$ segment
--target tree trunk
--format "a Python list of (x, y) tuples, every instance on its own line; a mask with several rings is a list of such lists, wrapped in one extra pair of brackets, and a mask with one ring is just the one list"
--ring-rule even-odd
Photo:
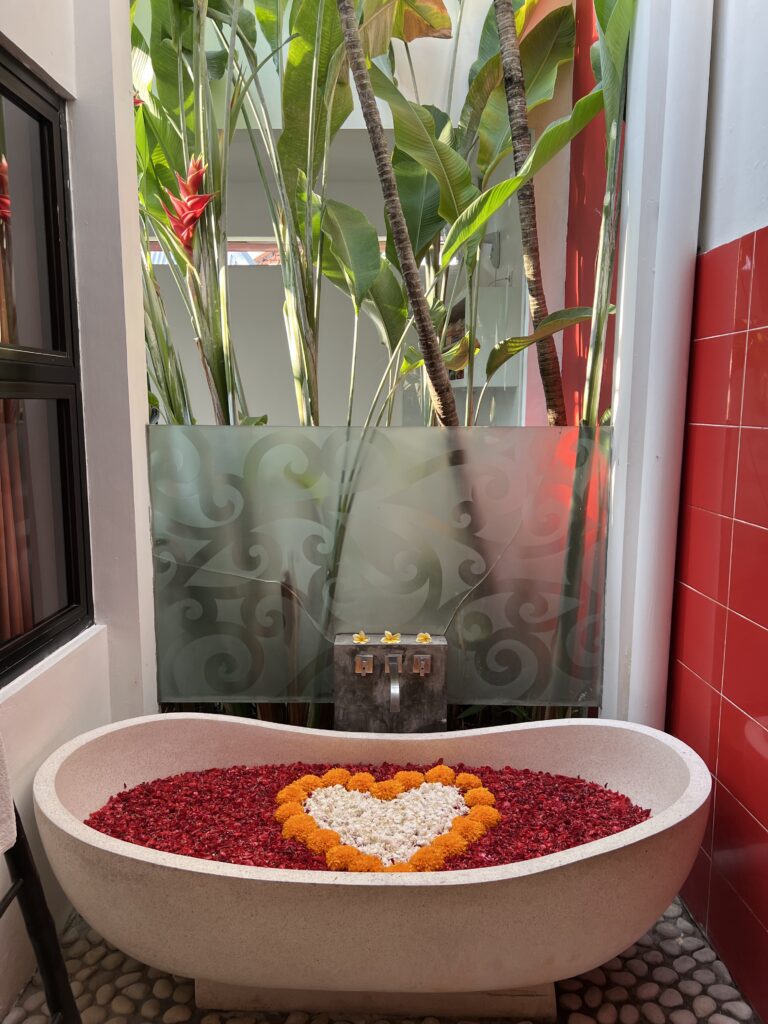
[[(520, 171), (531, 150), (531, 142), (524, 79), (515, 24), (515, 14), (511, 0), (493, 0), (499, 34), (504, 82), (516, 174)], [(538, 237), (534, 184), (531, 180), (519, 189), (518, 196), (524, 267), (528, 289), (531, 318), (535, 330), (549, 313), (543, 288)], [(567, 420), (560, 367), (554, 341), (551, 336), (537, 342), (537, 358), (545, 396), (549, 425), (566, 426)]]
[(419, 271), (414, 255), (400, 201), (396, 182), (359, 35), (354, 0), (337, 0), (347, 55), (354, 79), (375, 160), (386, 211), (410, 306), (428, 379), (432, 403), (440, 424), (446, 426), (458, 425), (458, 417), (454, 396), (440, 350), (439, 341), (432, 322)]

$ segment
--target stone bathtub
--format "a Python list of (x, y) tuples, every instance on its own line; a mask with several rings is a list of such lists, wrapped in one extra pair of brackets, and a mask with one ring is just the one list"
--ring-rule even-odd
[[(198, 1005), (221, 1009), (293, 1009), (552, 1018), (554, 1011), (553, 981), (584, 972), (608, 960), (640, 937), (677, 894), (691, 867), (705, 827), (711, 785), (709, 771), (698, 756), (678, 740), (649, 728), (605, 720), (566, 720), (462, 732), (410, 735), (379, 735), (316, 731), (214, 715), (171, 714), (139, 718), (94, 730), (61, 747), (39, 768), (34, 787), (36, 816), (48, 858), (70, 901), (95, 929), (118, 948), (155, 967), (195, 979)], [(108, 837), (84, 825), (82, 820), (121, 788), (184, 771), (268, 762), (431, 762), (443, 757), (449, 763), (522, 767), (584, 777), (624, 793), (653, 814), (648, 820), (618, 834), (562, 852), (506, 866), (419, 874), (356, 874), (237, 866), (159, 852)]]

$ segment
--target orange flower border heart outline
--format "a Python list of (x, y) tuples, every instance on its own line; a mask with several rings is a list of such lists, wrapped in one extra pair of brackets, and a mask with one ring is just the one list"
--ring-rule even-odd
[[(397, 872), (434, 871), (442, 868), (449, 857), (459, 856), (501, 820), (501, 813), (494, 807), (495, 797), (478, 776), (465, 772), (458, 773), (447, 765), (439, 764), (425, 772), (400, 770), (390, 779), (377, 782), (373, 775), (367, 772), (353, 773), (342, 767), (331, 768), (321, 776), (305, 775), (280, 790), (276, 797), (277, 808), (274, 817), (281, 824), (283, 837), (303, 842), (313, 853), (324, 854), (329, 869), (359, 872)], [(340, 784), (350, 791), (368, 792), (380, 800), (392, 800), (400, 794), (420, 786), (425, 782), (457, 786), (463, 793), (470, 812), (454, 818), (450, 829), (414, 853), (408, 861), (385, 866), (379, 857), (365, 853), (353, 846), (342, 844), (340, 835), (335, 830), (320, 828), (314, 818), (304, 810), (304, 801), (316, 789)]]

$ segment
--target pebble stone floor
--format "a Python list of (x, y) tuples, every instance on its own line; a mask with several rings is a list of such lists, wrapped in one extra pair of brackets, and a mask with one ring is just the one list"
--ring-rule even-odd
[[(753, 1024), (760, 1022), (734, 985), (729, 972), (678, 901), (673, 903), (650, 931), (620, 955), (597, 969), (557, 984), (558, 1024)], [(115, 949), (81, 919), (76, 917), (63, 934), (62, 942), (73, 989), (83, 1024), (292, 1024), (395, 1024), (377, 1016), (278, 1014), (212, 1013), (194, 1008), (192, 982), (145, 965)], [(1, 1024), (50, 1024), (44, 994), (36, 975)], [(398, 1024), (441, 1024), (435, 1017), (413, 1022), (397, 1017)]]

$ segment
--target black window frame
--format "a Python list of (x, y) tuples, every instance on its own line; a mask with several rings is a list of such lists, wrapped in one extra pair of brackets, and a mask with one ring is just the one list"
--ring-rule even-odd
[(0, 345), (0, 398), (56, 399), (67, 589), (71, 603), (19, 636), (0, 644), (0, 688), (40, 659), (93, 623), (93, 610), (79, 346), (69, 190), (66, 102), (7, 52), (0, 48), (0, 97), (9, 99), (39, 123), (40, 133), (46, 248), (50, 300), (52, 351)]

